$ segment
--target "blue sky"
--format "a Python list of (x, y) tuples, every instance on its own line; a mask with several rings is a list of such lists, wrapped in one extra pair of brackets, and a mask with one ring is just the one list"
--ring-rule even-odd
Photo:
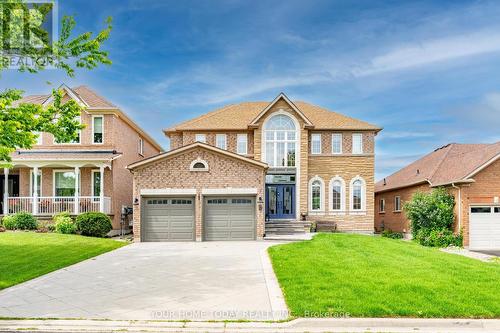
[(36, 75), (7, 71), (0, 78), (0, 89), (15, 87), (30, 93), (45, 93), (50, 90), (47, 80), (56, 86), (62, 82), (71, 86), (87, 84), (121, 107), (166, 148), (169, 142), (162, 134), (161, 129), (227, 104), (250, 100), (271, 100), (282, 90), (292, 99), (307, 101), (384, 127), (376, 142), (376, 178), (380, 179), (435, 148), (450, 142), (497, 142), (500, 138), (500, 1), (322, 1), (219, 1), (73, 0), (59, 2), (59, 14), (75, 14), (79, 31), (96, 31), (104, 26), (104, 20), (109, 14), (114, 20), (114, 28), (107, 46), (114, 65), (91, 71), (78, 71), (76, 78), (70, 79), (61, 72), (49, 70)]

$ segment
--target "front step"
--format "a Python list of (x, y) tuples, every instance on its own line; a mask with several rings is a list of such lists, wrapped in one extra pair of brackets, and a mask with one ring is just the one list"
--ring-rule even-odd
[(282, 221), (269, 221), (265, 223), (265, 231), (266, 239), (275, 236), (285, 236), (302, 235), (306, 233), (306, 229), (308, 231), (310, 227), (310, 222), (298, 221), (284, 220)]

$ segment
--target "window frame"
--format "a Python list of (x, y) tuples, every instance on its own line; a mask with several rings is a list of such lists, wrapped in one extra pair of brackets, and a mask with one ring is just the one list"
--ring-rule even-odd
[(394, 212), (397, 213), (401, 212), (402, 205), (401, 196), (399, 195), (394, 197)]
[[(311, 136), (311, 154), (314, 155), (320, 155), (322, 152), (322, 137), (321, 133), (312, 133)], [(319, 151), (316, 152), (314, 149), (315, 145), (314, 146), (315, 140), (315, 138), (318, 139), (319, 146)]]
[[(277, 112), (269, 116), (263, 126), (262, 135), (262, 151), (264, 152), (262, 160), (273, 168), (293, 168), (297, 167), (299, 163), (298, 159), (299, 143), (300, 138), (299, 135), (299, 126), (295, 118), (283, 111), (277, 111)], [(293, 125), (293, 129), (287, 128), (269, 128), (269, 122), (276, 118), (281, 116), (288, 118)], [(279, 164), (278, 147), (283, 143), (283, 157), (285, 161), (285, 165)], [(272, 162), (269, 161), (270, 157), (268, 145), (272, 145)], [(293, 148), (293, 163), (289, 164), (292, 160), (289, 157), (289, 151)], [(289, 134), (293, 133), (293, 139), (290, 138)], [(270, 133), (272, 133), (272, 138), (270, 138)], [(279, 138), (280, 135), (283, 138)]]
[[(241, 133), (237, 134), (237, 142), (236, 144), (237, 154), (243, 155), (247, 155), (248, 153), (248, 134), (246, 133)], [(240, 141), (241, 138), (244, 138), (244, 143), (245, 151), (244, 152), (240, 151), (240, 143), (243, 143), (243, 142)]]
[[(337, 175), (331, 179), (329, 185), (329, 210), (331, 213), (338, 214), (345, 214), (346, 193), (346, 189), (345, 182), (343, 178)], [(333, 206), (333, 191), (334, 183), (337, 183), (335, 182), (340, 182), (340, 208), (338, 209), (334, 209)]]
[[(310, 179), (308, 188), (309, 190), (309, 210), (310, 214), (324, 214), (325, 212), (324, 200), (325, 196), (325, 186), (324, 182), (322, 178), (318, 176), (314, 176), (314, 177)], [(320, 201), (319, 208), (314, 210), (313, 205), (313, 185), (314, 187), (316, 182), (319, 182), (320, 190)]]
[[(216, 134), (215, 143), (217, 148), (225, 150), (227, 150), (227, 136), (226, 134), (218, 133), (220, 134)], [(224, 142), (222, 143), (224, 143), (223, 147), (219, 147), (219, 138), (223, 138)]]
[[(332, 154), (334, 155), (338, 155), (343, 153), (343, 134), (341, 133), (333, 133), (331, 139), (331, 146)], [(339, 146), (340, 150), (340, 151), (337, 152), (335, 151), (334, 150), (335, 145), (334, 144), (335, 138), (340, 138)]]
[[(105, 144), (104, 143), (104, 131), (105, 133), (104, 126), (104, 115), (92, 115), (92, 144), (99, 145)], [(101, 142), (95, 142), (95, 138), (94, 135), (96, 134), (95, 131), (95, 119), (97, 118), (101, 118), (101, 133), (102, 139), (101, 137)]]
[[(95, 195), (95, 188), (94, 175), (97, 174), (100, 176), (100, 170), (98, 169), (93, 169), (95, 170), (91, 170), (91, 196), (95, 199), (100, 197), (100, 192), (99, 195)], [(101, 188), (100, 191), (102, 190)]]
[[(352, 136), (352, 145), (351, 150), (352, 154), (358, 155), (363, 154), (363, 134), (361, 133), (353, 133)], [(355, 139), (353, 138), (359, 138), (359, 145), (360, 151), (355, 151)]]
[(385, 198), (381, 198), (380, 200), (379, 198), (379, 214), (381, 214), (385, 213)]
[[(195, 142), (198, 142), (207, 143), (207, 138), (206, 134), (202, 133), (196, 133), (195, 136)], [(198, 137), (203, 137), (203, 140), (199, 140)]]
[[(350, 183), (349, 204), (350, 213), (354, 215), (366, 215), (366, 181), (359, 175), (351, 179)], [(354, 209), (354, 184), (356, 181), (360, 181), (361, 185), (361, 194), (360, 192), (361, 198), (361, 202), (360, 209)]]
[[(206, 161), (199, 158), (197, 159), (196, 159), (191, 162), (189, 170), (195, 172), (208, 172), (209, 170), (209, 166), (207, 162)], [(197, 164), (200, 163), (204, 165), (204, 168), (195, 168), (196, 163)]]
[[(82, 176), (78, 177), (79, 186), (78, 187), (79, 193), (75, 193), (75, 195), (69, 196), (57, 196), (56, 193), (56, 174), (59, 173), (65, 173), (69, 172), (75, 174), (75, 178), (77, 177), (74, 169), (57, 169), (53, 170), (53, 197), (58, 197), (71, 198), (75, 196), (76, 195), (80, 196), (81, 188), (81, 180)], [(76, 181), (75, 183), (75, 188), (76, 186)]]

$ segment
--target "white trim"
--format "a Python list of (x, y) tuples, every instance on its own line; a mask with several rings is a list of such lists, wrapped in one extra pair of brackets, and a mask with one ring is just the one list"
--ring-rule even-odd
[[(75, 174), (75, 179), (77, 176), (77, 180), (79, 181), (78, 188), (76, 184), (75, 182), (75, 191), (77, 188), (80, 189), (81, 187), (81, 177), (78, 177), (75, 173), (75, 169), (54, 169), (53, 172), (53, 196), (56, 197), (56, 192), (55, 194), (56, 186), (56, 179), (55, 174), (59, 172), (70, 172), (74, 174)], [(70, 197), (75, 197), (73, 196), (67, 196)], [(60, 197), (62, 197), (61, 195)], [(75, 192), (76, 194), (76, 191)]]
[[(215, 144), (217, 148), (227, 150), (227, 135), (225, 134), (219, 134), (221, 133), (217, 134), (216, 133)], [(219, 147), (218, 143), (218, 139), (221, 138), (223, 138), (223, 146), (221, 147)]]
[(207, 143), (207, 141), (206, 134), (202, 133), (196, 133), (195, 136), (195, 142), (198, 142)]
[[(99, 174), (100, 176), (100, 169), (92, 169), (91, 172), (91, 196), (94, 197), (98, 197), (101, 195), (95, 195), (94, 190), (95, 189), (94, 182), (94, 174)], [(102, 189), (101, 190), (102, 192)]]
[[(394, 212), (399, 212), (397, 213), (401, 212), (401, 208), (402, 204), (401, 197), (402, 196), (398, 195), (394, 197)], [(399, 210), (398, 208), (396, 202), (397, 204), (398, 198), (399, 200)]]
[[(92, 115), (92, 138), (91, 140), (92, 144), (99, 145), (105, 144), (104, 143), (104, 115)], [(94, 140), (94, 126), (95, 126), (94, 122), (95, 118), (101, 118), (102, 120), (101, 127), (102, 125), (102, 142), (100, 143), (96, 143)]]
[[(346, 187), (344, 179), (338, 175), (337, 175), (331, 179), (329, 183), (329, 211), (335, 214), (344, 215), (346, 211)], [(341, 190), (340, 194), (341, 198), (340, 205), (340, 209), (333, 210), (333, 204), (332, 197), (333, 183), (337, 181), (341, 182)]]
[(140, 156), (144, 156), (144, 140), (140, 137), (139, 136), (138, 145), (138, 153)]
[(294, 111), (304, 120), (305, 124), (309, 126), (313, 126), (312, 122), (308, 119), (305, 115), (284, 93), (281, 93), (259, 113), (250, 124), (251, 125), (255, 125), (259, 121), (261, 117), (265, 115), (272, 107), (274, 105), (281, 99), (279, 98), (283, 98), (288, 105), (291, 106)]
[[(65, 84), (61, 84), (58, 88), (57, 90), (64, 90), (70, 97), (72, 99), (80, 105), (80, 106), (85, 108), (89, 106), (84, 100), (77, 95), (76, 94), (72, 89)], [(52, 102), (54, 98), (52, 94), (51, 94), (49, 98), (42, 103), (42, 106), (46, 106)], [(64, 97), (64, 95), (61, 96)]]
[(469, 179), (469, 178), (474, 176), (481, 171), (486, 168), (497, 160), (500, 159), (500, 153), (479, 167), (477, 168), (465, 177), (462, 179)]
[[(30, 172), (30, 177), (29, 192), (30, 196), (33, 196), (33, 169), (31, 169)], [(42, 170), (38, 168), (38, 172), (40, 176), (40, 182), (37, 184), (40, 191), (40, 195), (38, 196), (43, 196), (42, 193), (42, 174)]]
[(140, 191), (140, 195), (196, 195), (197, 191), (196, 189), (171, 188), (165, 188), (161, 189), (141, 189)]
[[(310, 179), (309, 182), (309, 196), (309, 213), (312, 214), (325, 213), (325, 186), (324, 182), (322, 178), (316, 175)], [(313, 209), (312, 198), (312, 186), (314, 181), (319, 181), (321, 186), (320, 189), (320, 208), (318, 209)]]
[[(311, 154), (314, 155), (318, 155), (322, 153), (322, 137), (321, 133), (311, 133)], [(313, 148), (314, 147), (314, 143), (316, 137), (316, 141), (319, 137), (319, 151), (317, 152), (315, 152)]]
[[(247, 155), (248, 153), (248, 134), (246, 133), (241, 133), (237, 134), (237, 139), (236, 146), (237, 154), (243, 155)], [(240, 138), (244, 138), (245, 148), (244, 152), (239, 151), (239, 148)]]
[[(267, 157), (266, 142), (267, 144), (266, 135), (267, 132), (276, 132), (276, 130), (268, 130), (264, 129), (268, 121), (272, 119), (275, 116), (279, 115), (283, 115), (289, 117), (293, 121), (295, 128), (294, 130), (283, 130), (283, 132), (295, 132), (295, 166), (296, 168), (301, 156), (298, 153), (300, 146), (300, 138), (301, 132), (300, 125), (297, 119), (291, 114), (287, 112), (280, 108), (279, 110), (268, 115), (262, 125), (261, 136), (262, 134), (261, 140), (262, 140), (261, 144), (262, 160), (263, 162), (267, 163)], [(270, 167), (277, 168), (291, 168), (286, 166), (277, 166), (277, 159), (276, 148), (274, 154), (274, 166), (270, 165)], [(285, 147), (285, 157), (286, 155), (287, 147), (290, 140), (285, 136), (285, 140), (282, 142), (286, 142)], [(277, 142), (274, 138), (272, 142)], [(274, 145), (275, 148), (278, 145)]]
[[(343, 152), (343, 134), (341, 133), (332, 133), (331, 142), (331, 153), (334, 155), (341, 155)], [(334, 138), (336, 137), (340, 137), (340, 152), (334, 152)]]
[[(352, 136), (352, 142), (351, 153), (355, 155), (358, 155), (363, 154), (364, 147), (363, 146), (363, 134), (361, 133), (353, 133)], [(359, 152), (354, 152), (355, 145), (355, 141), (354, 138), (356, 137), (360, 137), (360, 145), (361, 151)]]
[[(191, 171), (198, 172), (205, 172), (209, 171), (209, 167), (207, 162), (199, 157), (198, 158), (194, 160), (191, 162), (189, 170)], [(194, 165), (198, 163), (202, 163), (204, 166), (204, 168), (194, 168)]]
[[(354, 215), (366, 215), (366, 183), (364, 179), (360, 176), (358, 174), (356, 177), (352, 178), (350, 182), (349, 195), (349, 209), (351, 214)], [(354, 210), (353, 205), (353, 185), (356, 180), (360, 180), (362, 184), (361, 189), (361, 209), (358, 209)]]
[(259, 193), (258, 192), (257, 188), (233, 188), (229, 187), (227, 188), (206, 189), (202, 189), (202, 195), (256, 195)]

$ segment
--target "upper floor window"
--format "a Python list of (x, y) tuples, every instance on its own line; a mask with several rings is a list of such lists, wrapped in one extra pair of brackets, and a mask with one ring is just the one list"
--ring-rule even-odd
[(242, 155), (246, 155), (247, 154), (248, 140), (247, 134), (238, 134), (237, 137), (237, 153)]
[(321, 134), (312, 134), (311, 137), (311, 153), (314, 154), (321, 154)]
[(227, 139), (226, 134), (217, 134), (216, 137), (216, 146), (221, 149), (227, 149)]
[[(77, 134), (77, 135), (76, 139), (68, 142), (61, 142), (57, 141), (54, 137), (54, 143), (57, 144), (79, 144), (81, 139), (81, 130), (79, 130)], [(81, 122), (81, 117), (77, 116), (76, 119), (80, 124)]]
[(400, 212), (401, 210), (401, 197), (399, 196), (395, 196), (394, 207), (394, 211), (396, 212)]
[(138, 151), (139, 155), (144, 156), (144, 142), (142, 138), (139, 138), (138, 145)]
[(264, 125), (265, 161), (272, 167), (295, 167), (296, 159), (297, 130), (293, 120), (289, 116), (282, 114), (272, 116)]
[(201, 142), (206, 143), (206, 135), (204, 134), (195, 134), (195, 141), (197, 142)]
[(336, 134), (332, 134), (332, 154), (341, 154), (342, 152), (342, 134), (338, 133), (334, 133)]
[(363, 152), (362, 134), (357, 133), (352, 135), (352, 153), (355, 154), (362, 154)]
[(99, 144), (103, 143), (103, 135), (104, 131), (103, 116), (93, 116), (92, 121), (92, 131), (93, 143), (95, 144)]

